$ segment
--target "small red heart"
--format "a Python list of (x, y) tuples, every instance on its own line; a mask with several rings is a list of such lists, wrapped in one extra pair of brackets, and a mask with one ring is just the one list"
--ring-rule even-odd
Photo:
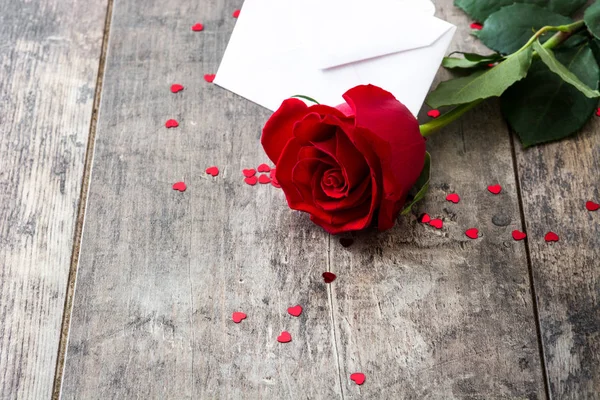
[(432, 118), (438, 118), (441, 114), (439, 110), (435, 109), (434, 109), (427, 112), (427, 115)]
[(251, 177), (255, 175), (256, 174), (256, 170), (254, 169), (243, 169), (242, 171), (244, 176), (247, 177)]
[(216, 74), (205, 74), (204, 77), (205, 81), (211, 83), (213, 82), (216, 76)]
[(454, 193), (447, 195), (446, 200), (452, 202), (456, 204), (457, 203), (460, 201), (460, 198), (458, 194)]
[(277, 341), (281, 343), (287, 343), (291, 341), (292, 339), (292, 338), (289, 332), (285, 331), (284, 331), (277, 337)]
[(276, 188), (281, 188), (281, 186), (276, 179), (272, 179), (271, 182), (272, 186)]
[(350, 379), (353, 381), (358, 385), (362, 385), (365, 381), (366, 378), (364, 374), (362, 373), (354, 373), (350, 375)]
[(431, 220), (431, 218), (426, 212), (419, 217), (419, 222), (422, 223), (429, 223)]
[(440, 219), (434, 219), (430, 221), (429, 224), (437, 229), (442, 229), (443, 225), (443, 221)]
[(479, 232), (477, 228), (470, 228), (465, 231), (466, 236), (472, 239), (476, 239), (478, 238), (478, 234)]
[(257, 171), (261, 173), (263, 173), (270, 172), (271, 168), (268, 165), (263, 163), (264, 164), (260, 164), (257, 168)]
[(589, 211), (597, 211), (599, 208), (600, 210), (600, 204), (596, 203), (592, 201), (587, 201), (586, 204), (586, 209)]
[(502, 190), (502, 189), (501, 185), (497, 184), (493, 185), (491, 185), (487, 187), (487, 189), (490, 193), (498, 195), (496, 194), (499, 194)]
[(252, 176), (250, 177), (246, 177), (244, 180), (246, 184), (253, 186), (257, 184), (258, 180), (256, 176)]
[(525, 233), (518, 230), (513, 230), (512, 232), (512, 236), (515, 241), (519, 241), (525, 239), (527, 235)]
[(247, 316), (245, 313), (241, 312), (233, 312), (232, 317), (233, 322), (238, 323), (247, 318)]
[(596, 116), (599, 116), (600, 118), (600, 106), (596, 111)]
[(558, 242), (559, 240), (559, 236), (555, 233), (551, 231), (545, 235), (545, 241), (548, 242)]
[(270, 179), (275, 179), (275, 174), (276, 168), (272, 168), (270, 171), (269, 176), (272, 178)]
[(298, 305), (297, 305), (293, 307), (289, 307), (287, 310), (289, 314), (295, 317), (297, 317), (301, 315), (303, 310), (302, 306)]
[(342, 246), (342, 247), (347, 248), (351, 246), (354, 242), (354, 239), (350, 238), (340, 238), (339, 241)]
[(324, 282), (328, 284), (332, 282), (336, 279), (336, 275), (334, 273), (328, 272), (324, 272), (322, 275)]
[(193, 25), (191, 29), (193, 30), (191, 31), (202, 31), (204, 27), (203, 24), (199, 23), (197, 23)]
[(479, 30), (483, 29), (483, 25), (481, 23), (475, 22), (470, 25), (471, 30), (472, 29), (475, 30)]
[(238, 18), (240, 14), (240, 10), (235, 10), (232, 14), (233, 18)]
[(173, 190), (178, 190), (176, 191), (184, 192), (185, 191), (187, 187), (185, 183), (183, 182), (177, 182), (172, 186)]
[(271, 183), (271, 180), (268, 175), (266, 175), (262, 174), (264, 175), (260, 175), (258, 179), (258, 182), (262, 184), (266, 184)]
[(172, 93), (176, 93), (183, 90), (185, 88), (181, 85), (179, 84), (173, 84), (170, 89)]
[(167, 128), (174, 128), (179, 126), (179, 124), (176, 120), (172, 119), (170, 119), (166, 121), (165, 126)]
[(206, 173), (214, 177), (218, 175), (219, 174), (219, 170), (218, 167), (214, 166), (211, 166), (205, 170)]

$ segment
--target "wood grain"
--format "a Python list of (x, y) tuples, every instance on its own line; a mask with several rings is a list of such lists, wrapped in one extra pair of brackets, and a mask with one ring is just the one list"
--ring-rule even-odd
[(76, 223), (103, 32), (106, 2), (102, 1), (49, 0), (29, 1), (0, 0), (0, 296), (0, 399), (43, 399), (51, 396)]
[[(265, 110), (203, 80), (203, 74), (215, 72), (235, 22), (230, 13), (242, 4), (238, 1), (201, 1), (117, 0), (114, 4), (107, 63), (96, 140), (95, 156), (80, 260), (62, 390), (63, 399), (96, 398), (337, 398), (341, 392), (327, 289), (319, 274), (327, 269), (328, 236), (302, 216), (287, 209), (283, 193), (269, 185), (247, 186), (240, 171), (267, 161), (259, 142), (260, 129), (270, 114)], [(306, 312), (298, 319), (285, 313), (288, 306), (302, 304)], [(282, 330), (289, 330), (294, 341), (282, 345), (275, 340)], [(233, 311), (245, 311), (249, 317), (238, 325), (230, 320)], [(189, 187), (183, 194), (172, 190), (171, 184), (182, 179)], [(163, 125), (168, 118), (177, 118), (180, 128), (166, 130)], [(168, 90), (171, 83), (181, 83), (186, 89), (175, 95)], [(221, 170), (215, 179), (203, 171), (214, 164)], [(199, 21), (206, 25), (203, 32), (192, 32), (190, 26)]]

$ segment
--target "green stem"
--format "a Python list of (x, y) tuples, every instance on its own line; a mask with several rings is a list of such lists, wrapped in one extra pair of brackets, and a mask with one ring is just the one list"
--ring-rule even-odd
[[(570, 24), (553, 27), (549, 26), (544, 27), (537, 31), (527, 43), (526, 45), (508, 57), (510, 57), (524, 50), (533, 44), (538, 38), (544, 34), (552, 31), (557, 33), (545, 42), (542, 46), (548, 49), (553, 49), (561, 44), (574, 34), (585, 28), (585, 22), (582, 20)], [(456, 107), (449, 112), (439, 117), (420, 126), (421, 134), (426, 138), (436, 131), (455, 121), (467, 112), (481, 103), (485, 99), (479, 99), (469, 103), (463, 104)]]

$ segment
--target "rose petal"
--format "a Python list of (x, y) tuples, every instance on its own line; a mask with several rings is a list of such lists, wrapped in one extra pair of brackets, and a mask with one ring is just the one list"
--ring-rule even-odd
[(285, 100), (279, 108), (269, 119), (265, 125), (262, 132), (261, 142), (266, 153), (269, 158), (273, 163), (277, 164), (284, 148), (293, 136), (293, 131), (295, 123), (301, 119), (306, 113), (308, 108), (305, 103), (298, 99), (293, 98)]

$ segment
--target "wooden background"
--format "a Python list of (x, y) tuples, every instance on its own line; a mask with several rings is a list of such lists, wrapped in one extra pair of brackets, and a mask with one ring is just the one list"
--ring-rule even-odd
[[(434, 161), (432, 189), (413, 215), (401, 218), (397, 227), (386, 233), (354, 234), (355, 244), (346, 249), (300, 214), (287, 209), (282, 192), (268, 185), (251, 187), (242, 183), (241, 170), (267, 161), (259, 143), (260, 131), (270, 112), (203, 80), (204, 73), (215, 73), (236, 20), (230, 16), (243, 0), (116, 0), (89, 2), (73, 0), (0, 0), (0, 299), (0, 399), (22, 399), (171, 398), (440, 398), (600, 399), (600, 215), (585, 211), (585, 200), (600, 198), (600, 119), (594, 119), (577, 137), (524, 151), (501, 118), (496, 101), (489, 101), (427, 142)], [(469, 32), (469, 19), (448, 0), (436, 0), (437, 14), (459, 27), (451, 50), (487, 51)], [(416, 215), (424, 211), (446, 222), (440, 232), (416, 222)], [(300, 319), (287, 316), (286, 308), (299, 303), (306, 309)], [(483, 237), (473, 242), (464, 236), (464, 229), (477, 225)], [(547, 245), (542, 236), (550, 229), (560, 234), (561, 242)], [(293, 342), (280, 345), (275, 338), (283, 329), (292, 332)], [(325, 285), (319, 275), (327, 269), (339, 275), (333, 284)], [(229, 320), (234, 310), (246, 311), (248, 319), (238, 325)], [(511, 230), (525, 230), (530, 237), (522, 243), (511, 240)], [(360, 388), (348, 379), (357, 370), (368, 376)], [(485, 187), (498, 182), (505, 188), (500, 196), (490, 196)], [(446, 194), (457, 191), (463, 199), (457, 206), (444, 201)], [(189, 185), (185, 194), (172, 191), (171, 184), (182, 179)], [(217, 178), (208, 177), (203, 170), (213, 164), (222, 170)], [(178, 129), (166, 130), (163, 125), (171, 117), (181, 122)], [(174, 81), (187, 87), (175, 96), (168, 91)], [(195, 22), (205, 23), (203, 33), (189, 30)], [(451, 76), (441, 69), (437, 82)]]

